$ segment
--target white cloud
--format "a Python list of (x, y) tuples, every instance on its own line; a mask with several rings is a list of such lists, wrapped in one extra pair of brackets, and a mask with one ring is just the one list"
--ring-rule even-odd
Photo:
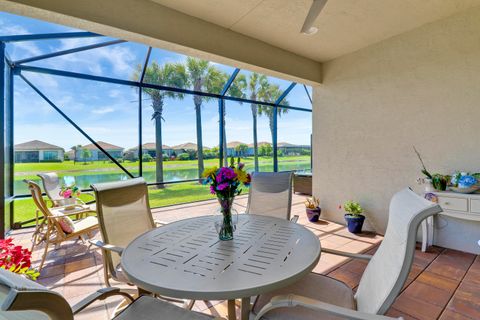
[(111, 113), (115, 111), (115, 109), (111, 107), (104, 107), (106, 108), (101, 108), (92, 110), (91, 113), (101, 115)]

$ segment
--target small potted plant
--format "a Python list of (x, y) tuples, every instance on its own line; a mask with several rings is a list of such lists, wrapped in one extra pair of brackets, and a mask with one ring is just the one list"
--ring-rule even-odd
[(67, 186), (68, 185), (63, 185), (60, 192), (59, 191), (59, 195), (63, 197), (63, 205), (68, 207), (69, 208), (75, 205), (76, 203), (76, 198), (80, 196), (80, 190), (74, 183), (73, 185)]
[(364, 210), (363, 209), (358, 202), (352, 201), (348, 201), (342, 206), (346, 212), (344, 216), (347, 223), (348, 228), (349, 232), (354, 233), (361, 233), (363, 225), (365, 218), (362, 214)]
[(309, 221), (312, 222), (317, 222), (321, 213), (321, 209), (319, 206), (319, 199), (313, 196), (312, 198), (307, 198), (305, 202), (306, 209), (306, 213)]
[(417, 179), (418, 183), (423, 183), (425, 186), (425, 192), (430, 192), (434, 191), (433, 189), (440, 191), (445, 191), (447, 187), (448, 181), (450, 177), (448, 176), (436, 173), (437, 174), (431, 174), (426, 168), (422, 158), (420, 154), (415, 147), (413, 147), (416, 154), (422, 166), (422, 172), (426, 177)]

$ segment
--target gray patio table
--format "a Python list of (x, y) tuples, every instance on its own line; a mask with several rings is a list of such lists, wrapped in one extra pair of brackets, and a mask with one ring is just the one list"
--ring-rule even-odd
[(206, 300), (228, 300), (228, 314), (230, 320), (235, 319), (235, 299), (242, 299), (241, 310), (242, 320), (249, 319), (250, 297), (271, 291), (292, 284), (310, 272), (316, 265), (320, 257), (321, 249), (319, 239), (311, 231), (300, 225), (289, 221), (276, 218), (242, 213), (238, 218), (237, 228), (232, 241), (219, 241), (213, 222), (220, 218), (216, 216), (204, 216), (179, 221), (159, 227), (140, 236), (130, 243), (123, 252), (121, 260), (122, 268), (129, 279), (138, 287), (160, 295), (183, 299)]

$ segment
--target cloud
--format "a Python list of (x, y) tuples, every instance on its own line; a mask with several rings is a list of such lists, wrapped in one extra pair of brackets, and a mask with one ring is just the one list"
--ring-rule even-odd
[(92, 110), (91, 113), (101, 115), (111, 113), (115, 111), (115, 109), (111, 107), (104, 107), (106, 108), (101, 108)]

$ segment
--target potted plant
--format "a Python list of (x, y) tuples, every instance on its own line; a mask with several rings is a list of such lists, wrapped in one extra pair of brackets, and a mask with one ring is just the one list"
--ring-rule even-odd
[(352, 201), (346, 201), (343, 207), (346, 212), (344, 216), (347, 223), (348, 228), (349, 232), (354, 233), (361, 233), (363, 225), (365, 218), (362, 214), (364, 210), (363, 209), (358, 202)]
[(312, 198), (307, 198), (305, 202), (306, 209), (306, 213), (309, 221), (312, 222), (317, 222), (321, 213), (321, 209), (319, 206), (319, 199), (313, 196)]
[(76, 198), (80, 196), (80, 190), (74, 183), (73, 185), (66, 186), (68, 185), (62, 185), (60, 193), (59, 191), (59, 195), (63, 197), (63, 204), (64, 206), (68, 206), (70, 207), (76, 204)]
[(0, 268), (5, 269), (10, 271), (21, 275), (28, 279), (32, 280), (36, 280), (40, 273), (36, 269), (32, 268), (31, 263), (31, 251), (21, 246), (15, 245), (12, 238), (8, 238), (6, 239), (0, 239)]
[(415, 147), (413, 148), (422, 166), (421, 172), (426, 176), (424, 178), (420, 178), (416, 181), (425, 185), (425, 192), (432, 192), (433, 189), (441, 191), (445, 191), (447, 187), (447, 183), (449, 179), (449, 176), (444, 175), (436, 173), (437, 174), (432, 174), (427, 170), (423, 161), (419, 153)]

